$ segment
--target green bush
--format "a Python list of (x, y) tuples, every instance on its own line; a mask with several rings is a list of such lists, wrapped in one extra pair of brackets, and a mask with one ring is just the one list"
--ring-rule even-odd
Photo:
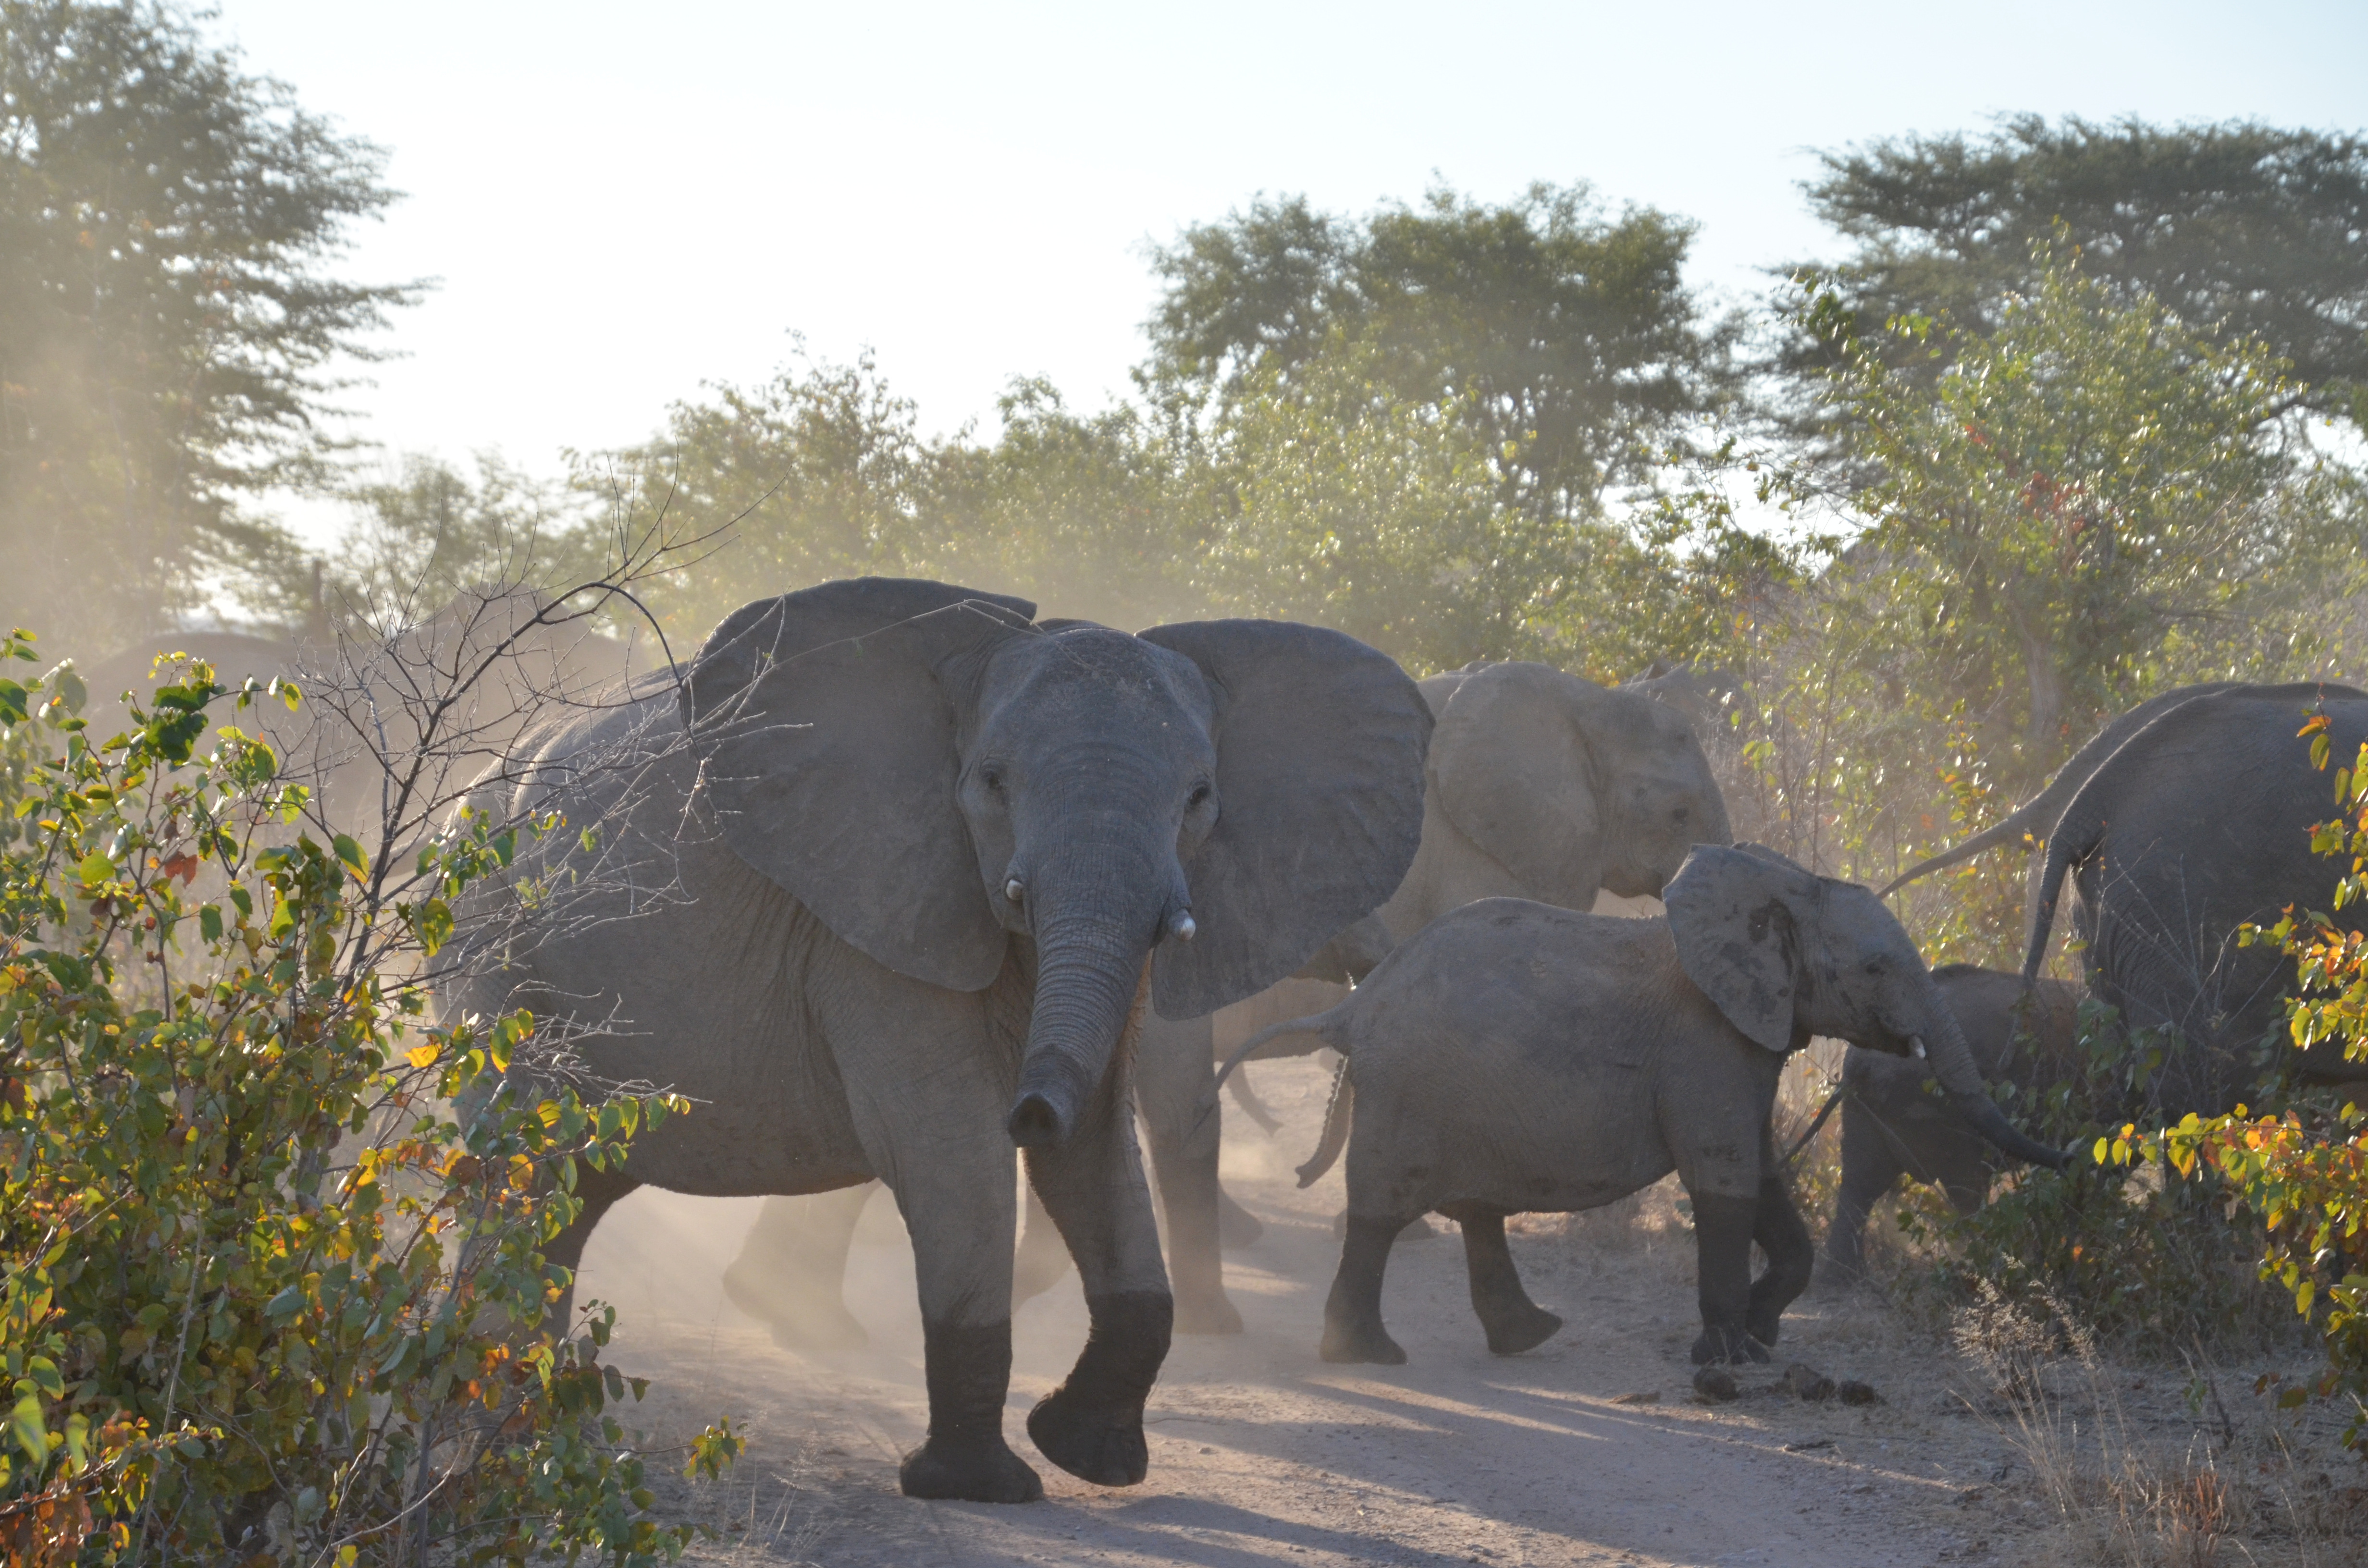
[[(2264, 1228), (2227, 1185), (2213, 1177), (2169, 1182), (2082, 1159), (2061, 1173), (2029, 1166), (2004, 1176), (1983, 1209), (1963, 1217), (1939, 1204), (1900, 1211), (1902, 1230), (1945, 1244), (1922, 1283), (1951, 1306), (1973, 1301), (1986, 1280), (2000, 1298), (2045, 1319), (2067, 1315), (2101, 1341), (2158, 1355), (2249, 1349), (2293, 1341), (2293, 1314), (2281, 1291), (2259, 1278)], [(2162, 1058), (2162, 1046), (2123, 1031), (2112, 1008), (2085, 1001), (2075, 1047), (2053, 1083), (2035, 1095), (2002, 1094), (2010, 1115), (2043, 1142), (2084, 1149), (2122, 1129)]]
[[(450, 901), (474, 876), (509, 859), (518, 828), (473, 820), (423, 852), (411, 899), (373, 905), (362, 846), (296, 832), (302, 798), (267, 747), (229, 725), (212, 756), (189, 757), (223, 688), (192, 661), (129, 733), (100, 739), (85, 728), (70, 667), (29, 686), (1, 679), (0, 855), (0, 1333), (10, 1411), (0, 1442), (0, 1537), (11, 1562), (518, 1562), (550, 1555), (634, 1564), (678, 1556), (692, 1531), (653, 1522), (643, 1468), (612, 1411), (644, 1387), (594, 1361), (613, 1314), (590, 1307), (578, 1326), (544, 1322), (567, 1278), (539, 1250), (576, 1213), (575, 1162), (613, 1163), (638, 1131), (684, 1108), (667, 1096), (584, 1098), (510, 1075), (537, 1048), (529, 1016), (431, 1023), (416, 976), (450, 933)], [(737, 1451), (728, 1428), (710, 1428), (689, 1445), (689, 1469), (712, 1473)], [(299, 695), (248, 684), (236, 710)], [(16, 632), (0, 653), (30, 661), (30, 635)]]

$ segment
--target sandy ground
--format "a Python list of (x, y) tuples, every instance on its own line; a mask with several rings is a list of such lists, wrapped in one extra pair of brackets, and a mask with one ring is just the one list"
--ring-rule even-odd
[[(1330, 1219), (1343, 1201), (1338, 1173), (1300, 1193), (1287, 1170), (1312, 1144), (1329, 1076), (1315, 1061), (1261, 1064), (1257, 1085), (1286, 1124), (1272, 1142), (1245, 1126), (1228, 1142), (1227, 1187), (1268, 1223), (1263, 1240), (1228, 1259), (1228, 1288), (1248, 1324), (1241, 1336), (1178, 1339), (1149, 1406), (1150, 1477), (1132, 1490), (1099, 1490), (1054, 1469), (1026, 1442), (1024, 1415), (1073, 1362), (1087, 1328), (1076, 1279), (1019, 1309), (1008, 1437), (1044, 1476), (1046, 1502), (1017, 1507), (907, 1501), (896, 1493), (896, 1459), (924, 1434), (919, 1326), (905, 1238), (884, 1196), (869, 1209), (851, 1263), (848, 1299), (873, 1335), (870, 1351), (811, 1358), (784, 1353), (722, 1301), (716, 1282), (755, 1206), (643, 1192), (610, 1216), (586, 1257), (584, 1290), (620, 1311), (615, 1363), (660, 1385), (628, 1418), (656, 1448), (725, 1413), (748, 1437), (748, 1451), (723, 1487), (666, 1483), (662, 1506), (723, 1530), (694, 1561), (841, 1565), (1155, 1564), (1661, 1564), (1843, 1567), (2036, 1560), (2045, 1534), (2005, 1421), (1965, 1395), (1962, 1375), (1874, 1305), (1808, 1297), (1787, 1318), (1777, 1366), (1744, 1370), (1745, 1397), (1715, 1408), (1696, 1402), (1687, 1352), (1696, 1331), (1691, 1238), (1674, 1231), (1656, 1243), (1626, 1222), (1529, 1221), (1513, 1244), (1533, 1297), (1567, 1320), (1560, 1335), (1517, 1358), (1490, 1356), (1466, 1299), (1461, 1246), (1452, 1233), (1396, 1249), (1383, 1304), (1410, 1364), (1394, 1369), (1327, 1367), (1315, 1357), (1322, 1302), (1338, 1255)], [(1874, 1384), (1883, 1402), (1862, 1409), (1803, 1403), (1774, 1386), (1787, 1359)]]

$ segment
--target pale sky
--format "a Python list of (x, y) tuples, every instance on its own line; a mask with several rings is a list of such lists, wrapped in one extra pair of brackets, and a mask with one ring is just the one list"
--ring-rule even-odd
[(557, 472), (562, 450), (639, 440), (705, 381), (760, 381), (789, 358), (794, 331), (825, 359), (869, 348), (932, 429), (994, 428), (993, 401), (1014, 375), (1046, 375), (1083, 407), (1125, 393), (1153, 294), (1145, 248), (1267, 191), (1355, 212), (1419, 196), (1433, 177), (1497, 200), (1537, 179), (1588, 182), (1611, 203), (1653, 205), (1699, 221), (1694, 280), (1732, 299), (1762, 287), (1757, 267), (1831, 249), (1799, 198), (1816, 150), (1908, 131), (1982, 128), (1998, 112), (2265, 121), (2339, 131), (2368, 130), (2368, 2), (2176, 3), (1534, 5), (849, 6), (484, 0), (222, 0), (213, 33), (243, 44), (249, 69), (286, 79), (308, 108), (390, 149), (389, 182), (408, 197), (359, 238), (343, 271), (370, 281), (436, 276), (442, 283), (383, 338), (404, 354), (348, 399), (389, 451), (499, 449), (531, 472)]

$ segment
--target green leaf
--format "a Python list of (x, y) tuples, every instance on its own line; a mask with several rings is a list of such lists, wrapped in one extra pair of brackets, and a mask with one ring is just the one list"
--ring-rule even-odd
[(27, 1387), (16, 1403), (9, 1422), (11, 1435), (17, 1445), (36, 1469), (45, 1464), (48, 1457), (48, 1434), (40, 1403), (35, 1392)]
[(105, 853), (95, 851), (81, 860), (77, 869), (80, 879), (85, 887), (94, 887), (103, 883), (110, 878), (114, 869), (113, 862)]
[(366, 880), (368, 872), (368, 858), (357, 841), (346, 834), (337, 834), (333, 841), (333, 849), (337, 859), (358, 881)]
[(222, 938), (224, 927), (219, 905), (209, 904), (201, 907), (199, 913), (199, 917), (202, 937), (209, 943), (217, 942)]
[(450, 938), (453, 929), (453, 920), (450, 908), (442, 899), (430, 898), (418, 906), (415, 921), (415, 928), (426, 955), (433, 958)]

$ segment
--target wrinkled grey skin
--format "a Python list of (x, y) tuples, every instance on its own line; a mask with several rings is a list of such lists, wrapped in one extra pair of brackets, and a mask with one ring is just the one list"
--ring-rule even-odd
[[(1970, 1213), (1985, 1200), (1994, 1177), (2009, 1164), (1945, 1098), (1928, 1088), (1934, 1079), (1928, 1062), (1853, 1046), (1846, 1053), (1841, 1081), (1841, 1176), (1835, 1216), (1827, 1239), (1820, 1279), (1844, 1283), (1863, 1273), (1863, 1227), (1875, 1204), (1894, 1190), (1902, 1178), (1940, 1186), (1959, 1213)], [(2078, 993), (2066, 983), (2045, 979), (2027, 994), (2018, 973), (1951, 963), (1931, 971), (1943, 999), (1963, 1031), (1975, 1064), (1986, 1081), (2015, 1085), (2022, 1105), (2054, 1086), (2066, 1072), (2077, 1031)]]
[[(2245, 923), (2273, 920), (2286, 905), (2327, 909), (2344, 864), (2311, 852), (2310, 828), (2331, 816), (2332, 767), (2349, 764), (2368, 731), (2368, 696), (2350, 687), (2308, 683), (2277, 687), (2217, 684), (2172, 691), (2115, 721), (2009, 822), (1910, 871), (1901, 881), (2031, 832), (2047, 840), (2029, 886), (2024, 977), (2034, 979), (2045, 958), (2058, 904), (2068, 888), (2087, 989), (2135, 1031), (2169, 1030), (2180, 1043), (2146, 1085), (2149, 1108), (2169, 1116), (2225, 1112), (2259, 1083), (2263, 1063), (2280, 1059), (2276, 1039), (2294, 968), (2271, 944), (2238, 945)], [(2342, 1062), (2339, 1041), (2326, 1041), (2293, 1062), (2306, 1080), (2350, 1083), (2368, 1075), (2368, 1066)], [(2329, 772), (2311, 767), (2309, 742), (2295, 733), (2323, 699), (2332, 725)]]
[(653, 683), (629, 707), (576, 721), (541, 741), (523, 785), (483, 804), (507, 818), (557, 806), (570, 823), (514, 870), (578, 892), (524, 909), (447, 1005), (482, 1013), (518, 1004), (595, 1028), (575, 1049), (600, 1078), (672, 1086), (697, 1105), (639, 1140), (623, 1171), (586, 1175), (582, 1216), (548, 1251), (570, 1267), (605, 1209), (641, 1184), (709, 1196), (814, 1193), (881, 1178), (895, 1196), (913, 1241), (924, 1325), (930, 1432), (901, 1469), (908, 1494), (1010, 1502), (1042, 1496), (1037, 1473), (1005, 1445), (1016, 1145), (1084, 1276), (1092, 1335), (1072, 1374), (1028, 1418), (1037, 1449), (1065, 1470), (1100, 1484), (1131, 1484), (1145, 1472), (1141, 1408), (1167, 1346), (1172, 1306), (1127, 1108), (1130, 1019), (1142, 1006), (1194, 1017), (1272, 983), (1387, 894), (1414, 855), (1429, 711), (1395, 664), (1348, 637), (1279, 622), (1218, 621), (1159, 628), (1137, 637), (1082, 624), (1037, 627), (1025, 602), (928, 583), (865, 578), (757, 602), (726, 619), (698, 653), (682, 691)]
[[(1371, 972), (1392, 948), (1451, 908), (1475, 899), (1510, 894), (1583, 910), (1602, 888), (1629, 897), (1657, 893), (1696, 842), (1727, 842), (1725, 806), (1700, 744), (1684, 715), (1633, 688), (1606, 688), (1539, 664), (1479, 664), (1419, 683), (1437, 724), (1428, 760), (1420, 847), (1404, 881), (1380, 911), (1342, 929), (1297, 971), (1308, 977), (1350, 983)], [(1242, 1318), (1224, 1291), (1220, 1249), (1254, 1241), (1259, 1222), (1223, 1192), (1217, 1179), (1223, 1117), (1214, 1108), (1212, 1024), (1206, 1018), (1147, 1023), (1138, 1051), (1137, 1093), (1163, 1209), (1178, 1333), (1238, 1333)], [(863, 1344), (865, 1333), (841, 1305), (843, 1263), (863, 1196), (768, 1205), (725, 1278), (734, 1304), (771, 1325), (777, 1342), (799, 1348)], [(1031, 1205), (1018, 1265), (1016, 1297), (1022, 1301), (1054, 1284), (1067, 1269), (1066, 1249)], [(1315, 1045), (1283, 1039), (1270, 1054), (1304, 1054)]]
[[(1326, 1310), (1322, 1354), (1328, 1361), (1399, 1363), (1406, 1358), (1382, 1324), (1380, 1292), (1391, 1241), (1411, 1218), (1435, 1209), (1463, 1226), (1473, 1300), (1493, 1351), (1510, 1355), (1540, 1344), (1561, 1325), (1523, 1292), (1503, 1238), (1507, 1214), (1599, 1208), (1677, 1171), (1693, 1203), (1703, 1330), (1692, 1348), (1695, 1362), (1766, 1360), (1783, 1309), (1809, 1283), (1813, 1249), (1771, 1146), (1770, 1112), (1784, 1058), (1820, 1034), (1897, 1055), (1923, 1041), (1931, 1071), (1986, 1135), (2019, 1157), (2060, 1165), (2064, 1156), (2019, 1134), (1992, 1103), (1954, 1018), (1912, 942), (1868, 889), (1816, 876), (1763, 846), (1699, 846), (1666, 889), (1667, 918), (1640, 921), (1587, 915), (1526, 901), (1494, 899), (1459, 908), (1400, 948), (1342, 1005), (1292, 1024), (1345, 1053), (1349, 1069), (1302, 1183), (1313, 1182), (1347, 1144), (1348, 1236)], [(1748, 1276), (1754, 1242), (1770, 1260), (1758, 1281)]]

